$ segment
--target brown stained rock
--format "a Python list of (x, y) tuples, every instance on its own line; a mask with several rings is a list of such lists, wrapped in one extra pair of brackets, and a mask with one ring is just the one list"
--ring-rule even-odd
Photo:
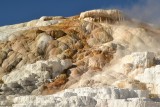
[(84, 45), (80, 40), (76, 42), (74, 46), (74, 49), (81, 49), (85, 46)]
[(10, 51), (8, 54), (8, 57), (12, 56), (10, 55), (14, 56), (15, 55), (14, 51)]
[(32, 41), (31, 43), (28, 43), (28, 46), (30, 50), (29, 51), (29, 52), (36, 53), (37, 51), (36, 45), (36, 41)]
[(128, 79), (120, 81), (117, 85), (118, 88), (128, 88), (133, 89), (146, 90), (147, 88), (146, 89), (146, 84), (144, 83), (142, 83), (136, 80), (129, 80)]
[(19, 68), (23, 66), (27, 63), (27, 59), (23, 59), (17, 64), (16, 68)]
[(6, 74), (5, 70), (1, 67), (0, 68), (0, 84), (3, 83), (2, 77)]
[(74, 55), (74, 53), (75, 55), (77, 51), (72, 49), (68, 49), (66, 50), (62, 53), (65, 57), (66, 58), (72, 59), (72, 58)]
[(7, 52), (3, 51), (1, 52), (0, 53), (0, 66), (3, 62), (7, 57)]
[(70, 37), (72, 36), (67, 35), (67, 36), (62, 37), (57, 40), (67, 45), (68, 47), (73, 48), (73, 46), (78, 40), (74, 38)]
[(75, 60), (75, 64), (78, 66), (82, 66), (87, 65), (85, 61), (86, 60)]
[[(34, 28), (21, 32), (19, 36), (15, 36), (17, 37), (12, 40), (4, 43), (0, 43), (0, 50), (1, 52), (5, 51), (7, 56), (5, 56), (5, 54), (0, 55), (0, 63), (2, 63), (2, 72), (7, 73), (11, 72), (13, 69), (22, 67), (22, 66), (27, 64), (34, 63), (39, 60), (44, 60), (51, 59), (57, 57), (61, 59), (65, 59), (68, 58), (72, 60), (72, 61), (77, 67), (70, 69), (70, 74), (61, 74), (59, 77), (55, 78), (51, 78), (55, 80), (54, 81), (50, 83), (46, 83), (46, 87), (43, 92), (49, 94), (62, 90), (63, 85), (64, 87), (67, 81), (70, 85), (66, 85), (69, 86), (73, 84), (67, 80), (70, 79), (75, 79), (77, 82), (78, 80), (81, 75), (85, 73), (89, 70), (93, 73), (92, 71), (99, 71), (103, 68), (105, 64), (110, 62), (116, 49), (114, 46), (110, 45), (105, 46), (101, 48), (100, 50), (98, 46), (95, 45), (100, 45), (104, 43), (107, 43), (113, 40), (112, 36), (106, 31), (102, 28), (100, 24), (96, 23), (92, 23), (81, 20), (82, 21), (79, 21), (77, 16), (76, 18), (69, 19), (71, 18), (65, 19), (60, 23), (55, 25)], [(93, 44), (89, 42), (91, 39), (95, 39), (96, 42), (93, 42)], [(113, 81), (114, 79), (113, 80), (109, 79), (115, 76), (110, 76), (108, 80)], [(46, 41), (43, 40), (46, 39)], [(86, 26), (88, 25), (89, 27)]]
[(10, 52), (8, 55), (10, 56), (6, 59), (4, 61), (2, 64), (2, 67), (5, 68), (9, 65), (9, 61), (15, 59), (16, 55), (14, 52)]
[(11, 70), (13, 70), (22, 59), (23, 58), (16, 58), (16, 59), (8, 63), (9, 64), (5, 67), (4, 68), (6, 72), (11, 72)]
[(49, 58), (55, 58), (57, 55), (62, 53), (62, 50), (58, 48), (52, 48), (50, 52), (49, 53)]
[(25, 65), (26, 64), (31, 63), (35, 63), (38, 59), (36, 58), (39, 58), (32, 53), (28, 53), (30, 52), (26, 53), (24, 54), (26, 55), (22, 56), (22, 60), (17, 64), (16, 68), (19, 68)]
[(77, 56), (76, 60), (79, 61), (79, 60), (83, 60), (84, 57), (84, 53), (79, 53)]
[(69, 48), (68, 45), (65, 44), (65, 43), (55, 40), (53, 40), (49, 42), (47, 47), (46, 48), (46, 58), (50, 58), (48, 57), (60, 54), (64, 51)]
[(55, 39), (57, 39), (66, 35), (66, 33), (64, 31), (60, 30), (50, 30), (45, 32), (47, 33), (47, 34), (51, 36)]
[(97, 55), (92, 56), (94, 57), (89, 58), (89, 63), (88, 64), (89, 68), (96, 69), (102, 69), (108, 61), (107, 60), (105, 56), (106, 55), (101, 54), (97, 54)]
[(127, 75), (131, 72), (133, 68), (133, 64), (129, 63), (123, 65), (124, 70), (124, 74)]
[[(25, 40), (20, 40), (22, 41), (16, 41), (12, 46), (13, 51), (23, 54), (24, 54), (30, 49), (26, 46), (28, 45)], [(28, 48), (25, 48), (26, 47)]]
[(71, 68), (70, 71), (70, 78), (73, 77), (71, 78), (76, 78), (81, 76), (85, 71), (86, 73), (86, 67), (81, 65), (78, 66), (74, 68)]
[(60, 87), (62, 85), (66, 83), (68, 79), (67, 80), (67, 75), (65, 74), (61, 74), (57, 77), (56, 78), (53, 83), (48, 84), (48, 88)]
[(70, 76), (72, 77), (76, 77), (80, 76), (80, 72), (81, 73), (77, 68), (73, 68), (72, 70), (71, 68), (71, 72)]
[(1, 46), (1, 51), (5, 51), (7, 54), (12, 51), (11, 45), (13, 44), (11, 42), (7, 42), (5, 43)]
[(2, 68), (7, 72), (9, 72), (16, 67), (18, 63), (22, 60), (22, 56), (21, 55), (16, 53), (12, 53), (7, 59), (6, 58), (2, 64)]
[(4, 70), (1, 66), (0, 68), (0, 71), (1, 73), (5, 71)]
[(36, 28), (34, 29), (28, 30), (23, 33), (24, 37), (30, 39), (31, 40), (35, 40), (35, 39), (39, 34), (45, 32), (41, 30), (40, 30)]
[[(8, 45), (9, 46), (11, 45), (13, 50), (13, 51), (8, 54), (8, 55), (10, 58), (8, 59), (12, 59), (13, 53), (17, 52), (22, 54), (22, 60), (18, 66), (19, 67), (26, 63), (33, 63), (38, 60), (42, 58), (43, 59), (54, 58), (58, 55), (62, 56), (62, 58), (70, 58), (75, 62), (80, 63), (84, 65), (89, 57), (95, 57), (95, 59), (97, 58), (93, 54), (91, 50), (86, 50), (89, 48), (90, 48), (87, 44), (86, 39), (88, 38), (85, 34), (84, 30), (82, 30), (84, 26), (80, 25), (84, 23), (84, 21), (80, 22), (79, 20), (75, 19), (74, 21), (72, 20), (67, 20), (62, 22), (64, 23), (61, 23), (55, 26), (49, 26), (38, 28), (33, 29), (24, 31), (21, 35), (24, 35), (17, 38), (12, 44)], [(36, 54), (37, 49), (36, 48), (37, 41), (39, 40), (40, 36), (38, 36), (39, 34), (44, 33), (45, 31), (46, 33), (54, 38), (54, 40), (48, 42), (44, 55), (40, 57), (38, 54)], [(93, 37), (98, 39), (98, 40), (102, 39), (101, 36), (103, 37), (105, 35), (107, 39), (106, 41), (108, 42), (108, 41), (112, 40), (109, 36), (106, 31), (105, 31), (101, 28), (92, 31)], [(109, 53), (104, 53), (103, 57), (111, 57), (107, 54)], [(98, 57), (100, 61), (103, 59), (103, 58)], [(26, 54), (27, 52), (28, 57), (25, 58)], [(4, 64), (8, 62), (7, 60), (3, 65), (3, 66), (7, 64)], [(105, 64), (100, 64), (100, 66), (104, 65)], [(78, 50), (82, 50), (81, 52)], [(105, 59), (107, 60), (108, 59), (104, 58)], [(76, 25), (76, 29), (75, 27)], [(85, 61), (84, 59), (85, 57)]]
[[(57, 48), (58, 46), (58, 41), (57, 40), (53, 40), (49, 42), (48, 41), (48, 46), (46, 48), (46, 53), (48, 53), (54, 48)], [(49, 55), (50, 54), (48, 54), (48, 55)]]
[(44, 86), (44, 89), (42, 93), (45, 94), (52, 94), (56, 92), (61, 90), (63, 85), (68, 81), (67, 76), (66, 74), (60, 74), (53, 82), (49, 83)]
[(37, 56), (33, 53), (28, 53), (28, 59), (30, 63), (34, 63), (35, 61), (39, 59), (38, 56)]
[(69, 50), (69, 46), (66, 44), (62, 42), (59, 42), (58, 47), (59, 48), (63, 51), (67, 50), (68, 48)]
[(97, 45), (109, 42), (113, 40), (113, 38), (110, 33), (109, 33), (102, 28), (98, 28), (96, 29), (91, 32), (91, 37), (88, 39), (87, 43), (91, 46)]
[(5, 70), (1, 67), (0, 68), (0, 81), (5, 74), (6, 74)]
[(24, 35), (22, 34), (26, 31), (21, 30), (23, 31), (13, 32), (15, 33), (11, 34), (11, 36), (9, 36), (8, 40), (13, 42), (17, 40), (22, 36)]
[(62, 29), (65, 30), (69, 29), (73, 29), (74, 28), (75, 30), (76, 26), (78, 28), (81, 24), (79, 20), (77, 19), (73, 20), (71, 19), (67, 19), (62, 22), (64, 23), (59, 23), (57, 26)]

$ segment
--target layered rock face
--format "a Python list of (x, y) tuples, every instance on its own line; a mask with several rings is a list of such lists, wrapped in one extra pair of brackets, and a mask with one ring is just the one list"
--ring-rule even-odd
[[(155, 102), (147, 97), (149, 97), (149, 91), (141, 90), (137, 90), (121, 89), (110, 87), (102, 87), (96, 88), (86, 87), (82, 87), (84, 88), (67, 89), (62, 92), (56, 94), (43, 96), (34, 96), (36, 95), (28, 96), (23, 96), (19, 97), (15, 96), (11, 96), (5, 97), (3, 95), (1, 106), (2, 104), (7, 105), (11, 105), (14, 107), (58, 107), (58, 106), (65, 107), (73, 107), (77, 106), (86, 107), (117, 107), (121, 106), (126, 107), (158, 107), (160, 106), (160, 102)], [(9, 100), (10, 98), (10, 102)]]
[(92, 88), (88, 87), (82, 87), (84, 88), (68, 89), (64, 90), (64, 91), (53, 95), (39, 96), (26, 96), (16, 97), (11, 100), (14, 102), (8, 102), (8, 104), (13, 104), (13, 107), (25, 106), (34, 107), (40, 106), (45, 107), (53, 107), (51, 106), (59, 107), (57, 106), (66, 107), (73, 107), (77, 106), (88, 107), (119, 107), (120, 105), (124, 107), (143, 107), (143, 106), (147, 107), (151, 107), (151, 105), (154, 105), (154, 107), (159, 107), (160, 105), (160, 103), (159, 102), (155, 102), (149, 99), (144, 99), (144, 97), (148, 98), (148, 91), (122, 89), (107, 87)]
[(120, 10), (103, 10), (93, 10), (80, 13), (80, 15), (70, 17), (54, 16), (44, 16), (39, 19), (24, 23), (13, 25), (0, 27), (0, 106), (26, 107), (86, 107), (117, 107), (121, 106), (126, 107), (160, 107), (159, 98), (160, 89), (159, 72), (160, 69), (159, 64), (160, 56), (159, 52), (160, 38), (160, 31), (148, 25), (141, 24), (126, 17)]

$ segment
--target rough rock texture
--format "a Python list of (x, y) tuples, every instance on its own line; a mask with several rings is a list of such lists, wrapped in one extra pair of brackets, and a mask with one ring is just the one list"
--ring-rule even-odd
[[(160, 31), (146, 24), (140, 23), (126, 17), (120, 10), (104, 10), (101, 9), (97, 10), (93, 10), (80, 13), (80, 15), (68, 17), (56, 16), (44, 16), (39, 19), (33, 20), (32, 21), (19, 24), (0, 27), (0, 101), (0, 105), (4, 106), (25, 107), (49, 106), (72, 107), (78, 106), (83, 107), (120, 107), (118, 106), (127, 107), (159, 107), (159, 96), (160, 90), (159, 77), (160, 51), (159, 53), (160, 39)], [(92, 87), (98, 87), (96, 88), (90, 88)]]
[(50, 76), (52, 76), (52, 78), (56, 77), (59, 73), (60, 75), (62, 71), (70, 67), (71, 65), (72, 67), (72, 63), (71, 61), (66, 59), (67, 60), (60, 60), (56, 59), (58, 60), (53, 60), (41, 61), (37, 61), (37, 62), (33, 64), (29, 64), (18, 69), (13, 71), (7, 75), (3, 76), (2, 81), (3, 79), (4, 83), (9, 84), (7, 83), (17, 82), (24, 79), (24, 78), (28, 78), (32, 75), (39, 76), (37, 77), (41, 79), (41, 81), (45, 81), (45, 79), (50, 79)]
[(146, 68), (143, 73), (136, 76), (135, 79), (136, 79), (148, 85), (146, 86), (148, 87), (151, 92), (152, 90), (152, 93), (156, 94), (160, 94), (160, 77), (159, 79), (160, 73), (159, 75), (160, 69), (160, 65), (156, 65), (156, 66), (150, 68)]
[[(72, 64), (71, 60), (68, 59), (62, 60), (57, 59), (55, 60), (37, 61), (37, 62), (33, 64), (29, 64), (20, 68), (15, 70), (8, 74), (3, 76), (2, 79), (2, 81), (5, 83), (1, 85), (1, 90), (4, 91), (4, 94), (28, 94), (30, 93), (39, 87), (41, 87), (45, 82), (50, 81), (59, 75), (65, 70), (72, 66)], [(33, 94), (35, 93), (34, 91)]]
[[(128, 55), (122, 58), (122, 66), (123, 64), (124, 73), (127, 74), (133, 70), (140, 68), (148, 68), (155, 65), (155, 56), (153, 52), (134, 52), (136, 53), (132, 53), (131, 55)], [(132, 75), (133, 77), (133, 74)]]
[(122, 89), (106, 87), (94, 88), (88, 87), (84, 87), (82, 88), (68, 89), (63, 91), (63, 92), (52, 95), (40, 96), (19, 96), (21, 97), (12, 96), (12, 99), (6, 98), (4, 97), (3, 99), (6, 99), (6, 103), (2, 100), (3, 104), (0, 105), (11, 105), (11, 103), (13, 107), (40, 107), (50, 107), (48, 106), (57, 107), (59, 106), (64, 107), (78, 107), (76, 106), (85, 107), (119, 107), (119, 105), (123, 106), (124, 107), (150, 107), (154, 106), (155, 107), (159, 107), (160, 105), (160, 103), (159, 102), (155, 102), (149, 99), (148, 100), (149, 91), (134, 90)]

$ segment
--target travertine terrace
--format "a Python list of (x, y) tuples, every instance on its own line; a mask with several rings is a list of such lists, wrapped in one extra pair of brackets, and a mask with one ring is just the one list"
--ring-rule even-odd
[(115, 23), (120, 21), (124, 21), (125, 20), (125, 16), (123, 15), (121, 11), (117, 10), (106, 10), (100, 9), (98, 10), (94, 10), (83, 12), (80, 14), (80, 19), (82, 19), (93, 22), (102, 22)]
[(68, 17), (58, 16), (43, 16), (39, 19), (34, 20), (20, 24), (4, 26), (0, 27), (0, 106), (5, 107), (121, 107), (160, 107), (159, 91), (160, 87), (159, 73), (160, 71), (160, 53), (159, 49), (160, 43), (160, 32), (159, 30), (148, 25), (137, 22), (131, 18), (127, 17), (119, 10), (107, 10), (99, 9), (97, 10), (92, 10), (83, 12), (78, 15)]

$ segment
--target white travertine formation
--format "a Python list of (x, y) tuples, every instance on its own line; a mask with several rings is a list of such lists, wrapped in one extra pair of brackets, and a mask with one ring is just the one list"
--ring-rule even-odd
[(136, 79), (146, 84), (147, 84), (148, 88), (154, 93), (160, 94), (160, 65), (156, 65), (156, 66), (150, 68), (146, 68), (144, 71), (144, 73), (138, 75), (134, 78)]
[(11, 83), (13, 82), (17, 82), (24, 79), (28, 78), (32, 75), (38, 75), (36, 76), (40, 79), (39, 80), (43, 82), (44, 81), (47, 79), (50, 79), (50, 76), (55, 77), (59, 74), (65, 69), (66, 69), (72, 65), (72, 64), (71, 60), (67, 59), (65, 60), (61, 60), (57, 59), (55, 60), (51, 60), (41, 61), (37, 61), (37, 62), (33, 64), (29, 64), (22, 67), (13, 71), (9, 74), (3, 76), (2, 78), (5, 84)]
[(50, 36), (45, 33), (41, 33), (40, 35), (39, 33), (39, 38), (37, 42), (37, 50), (39, 54), (44, 54), (45, 52), (46, 47), (50, 40), (51, 42), (53, 40), (51, 36)]
[(84, 12), (83, 11), (80, 15), (80, 19), (83, 19), (89, 21), (103, 22), (116, 23), (114, 22), (124, 21), (125, 19), (125, 18), (122, 13), (123, 12), (121, 12), (118, 10), (107, 10), (99, 9), (97, 10), (92, 10)]
[(38, 21), (36, 24), (37, 28), (39, 26), (44, 26), (53, 25), (61, 22), (64, 18), (65, 17), (59, 16), (54, 16), (56, 17), (50, 16), (42, 16)]
[(43, 16), (38, 20), (43, 21), (45, 21), (58, 19), (64, 19), (64, 17), (62, 16)]
[(47, 21), (38, 21), (36, 24), (37, 28), (39, 26), (44, 26), (53, 25), (59, 23), (61, 21), (55, 20), (51, 20)]
[[(6, 105), (12, 104), (13, 107), (57, 107), (120, 107), (118, 106), (127, 107), (159, 107), (160, 105), (160, 104), (158, 101), (157, 103), (152, 101), (153, 100), (148, 99), (148, 91), (134, 90), (123, 89), (104, 87), (94, 88), (86, 87), (82, 87), (84, 88), (67, 89), (62, 92), (56, 94), (43, 96), (34, 96), (36, 95), (13, 97), (10, 101), (10, 103), (6, 103)], [(8, 101), (7, 98), (6, 101)]]
[(144, 73), (137, 75), (135, 78), (140, 81), (145, 83), (149, 83), (160, 84), (160, 77), (159, 79), (160, 73), (160, 65), (156, 65), (156, 66), (150, 68), (146, 68), (144, 71)]
[(123, 58), (122, 59), (122, 64), (127, 64), (128, 63), (133, 65), (133, 69), (140, 67), (146, 68), (150, 67), (154, 65), (154, 60), (155, 56), (153, 52), (135, 52), (130, 55), (128, 55)]
[(65, 18), (60, 16), (54, 17), (48, 16), (44, 16), (39, 19), (35, 20), (34, 20), (27, 22), (13, 25), (9, 25), (0, 27), (0, 41), (5, 41), (9, 39), (10, 40), (12, 39), (8, 37), (12, 36), (13, 39), (14, 35), (15, 37), (17, 32), (20, 33), (18, 32), (31, 29), (41, 26), (46, 26), (56, 24), (61, 22), (61, 21)]
[[(4, 41), (9, 40), (7, 39), (11, 36), (17, 35), (15, 33), (17, 32), (27, 30), (32, 28), (30, 27), (24, 27), (23, 24), (24, 23), (21, 24), (8, 26), (0, 27), (0, 41)], [(13, 38), (13, 37), (12, 36), (12, 38)]]

